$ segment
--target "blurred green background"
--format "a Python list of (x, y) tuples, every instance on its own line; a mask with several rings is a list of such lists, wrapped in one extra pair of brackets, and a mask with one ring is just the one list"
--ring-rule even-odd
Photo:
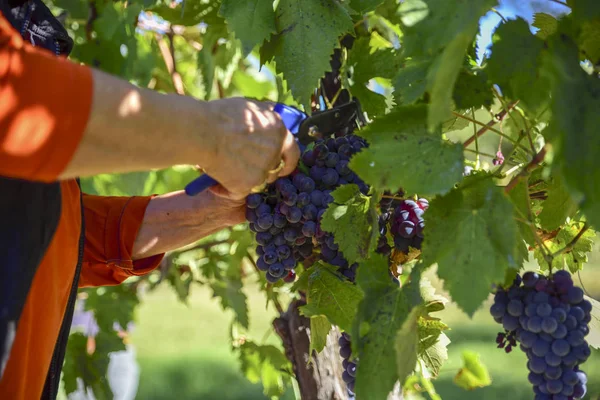
[[(188, 307), (178, 302), (175, 293), (168, 287), (164, 286), (145, 296), (138, 310), (137, 325), (131, 341), (135, 345), (141, 370), (140, 384), (137, 398), (147, 400), (173, 399), (234, 400), (266, 399), (260, 386), (249, 383), (239, 371), (238, 361), (229, 348), (229, 322), (232, 316), (222, 312), (217, 300), (212, 299), (209, 289), (194, 287)], [(437, 314), (452, 328), (447, 333), (452, 342), (449, 346), (449, 359), (434, 384), (443, 400), (507, 399), (511, 400), (532, 399), (533, 393), (527, 379), (525, 355), (518, 349), (507, 355), (503, 350), (496, 348), (495, 339), (499, 327), (488, 314), (489, 301), (470, 319), (453, 304), (449, 304), (446, 310)], [(471, 350), (479, 353), (482, 360), (488, 368), (492, 379), (492, 386), (467, 392), (454, 385), (452, 380), (462, 364), (461, 354), (463, 350)], [(259, 340), (269, 335), (271, 319), (276, 315), (273, 309), (265, 309), (263, 296), (254, 288), (248, 286), (249, 306), (251, 314), (251, 336)], [(589, 296), (600, 300), (600, 246), (596, 246), (584, 271), (579, 275)], [(596, 352), (584, 366), (589, 378), (587, 399), (600, 399), (600, 352)], [(428, 275), (437, 288), (441, 290), (441, 282), (435, 278), (433, 269)], [(266, 340), (274, 343), (279, 339), (272, 331)], [(290, 391), (285, 399), (292, 399), (294, 394)], [(531, 262), (528, 267), (533, 268), (535, 264)]]

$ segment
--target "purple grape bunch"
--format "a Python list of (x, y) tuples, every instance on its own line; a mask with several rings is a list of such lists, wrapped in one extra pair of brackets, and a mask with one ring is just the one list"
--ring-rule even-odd
[(344, 369), (342, 376), (343, 381), (346, 383), (349, 395), (354, 398), (354, 390), (356, 373), (358, 365), (358, 359), (352, 357), (351, 343), (351, 339), (349, 335), (344, 332), (340, 337), (338, 342), (340, 347), (339, 353), (342, 358), (342, 365)]
[(503, 326), (504, 332), (499, 333), (496, 340), (498, 347), (509, 353), (519, 344), (520, 349), (526, 353), (528, 359), (529, 381), (532, 385), (536, 400), (571, 400), (583, 398), (586, 393), (587, 375), (580, 368), (592, 353), (585, 338), (589, 332), (592, 306), (590, 302), (584, 299), (584, 293), (581, 288), (574, 286), (571, 275), (567, 271), (559, 270), (549, 277), (545, 277), (530, 271), (526, 272), (522, 278), (518, 275), (507, 290), (501, 288), (497, 290), (490, 311), (495, 321)]
[(356, 184), (363, 194), (367, 194), (370, 188), (347, 166), (351, 156), (358, 152), (368, 144), (360, 137), (350, 133), (316, 141), (313, 147), (305, 150), (302, 155), (303, 169), (298, 168), (288, 177), (279, 178), (262, 193), (248, 195), (246, 202), (246, 218), (252, 231), (256, 233), (258, 261), (257, 266), (261, 271), (265, 271), (267, 281), (273, 283), (281, 279), (287, 282), (292, 282), (296, 279), (294, 269), (298, 263), (307, 259), (314, 253), (318, 253), (321, 260), (338, 267), (342, 274), (353, 281), (356, 273), (357, 264), (349, 265), (335, 241), (333, 235), (322, 230), (320, 224), (322, 216), (333, 199), (331, 192), (341, 185), (348, 184)]

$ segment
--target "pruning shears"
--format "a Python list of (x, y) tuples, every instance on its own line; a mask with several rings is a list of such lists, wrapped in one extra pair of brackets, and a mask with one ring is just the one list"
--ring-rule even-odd
[[(330, 135), (342, 129), (357, 119), (365, 123), (363, 114), (358, 100), (354, 99), (348, 103), (329, 109), (315, 112), (310, 116), (294, 107), (279, 103), (275, 104), (274, 111), (278, 113), (287, 129), (295, 136), (300, 146), (301, 152), (310, 143)], [(194, 196), (219, 183), (216, 180), (205, 173), (188, 184), (185, 188), (186, 195)]]

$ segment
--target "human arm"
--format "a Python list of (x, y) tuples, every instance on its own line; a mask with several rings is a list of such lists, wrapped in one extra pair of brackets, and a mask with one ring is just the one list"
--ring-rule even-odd
[(158, 267), (165, 253), (195, 242), (202, 238), (229, 226), (244, 222), (244, 202), (220, 198), (209, 191), (191, 198), (181, 191), (159, 196), (145, 197), (111, 197), (84, 195), (84, 209), (86, 221), (86, 242), (84, 252), (84, 261), (80, 283), (81, 287), (119, 284), (130, 276), (145, 275)]
[(270, 110), (271, 105), (238, 98), (204, 102), (189, 97), (163, 94), (137, 87), (105, 73), (72, 63), (25, 43), (0, 14), (0, 175), (45, 182), (104, 173), (127, 172), (166, 167), (177, 164), (199, 164), (237, 198), (245, 196), (251, 188), (263, 182), (282, 157), (286, 160), (286, 167), (279, 175), (289, 174), (295, 167), (299, 156), (297, 147), (278, 116)]

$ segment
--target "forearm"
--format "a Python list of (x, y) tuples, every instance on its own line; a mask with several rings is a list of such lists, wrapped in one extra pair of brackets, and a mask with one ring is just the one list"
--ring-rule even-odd
[(196, 164), (206, 162), (215, 152), (215, 144), (204, 121), (202, 113), (204, 103), (188, 97), (162, 94), (132, 85), (125, 81), (93, 69), (93, 99), (89, 119), (83, 136), (72, 158), (61, 175), (61, 179), (94, 175), (100, 173), (112, 173), (138, 171), (167, 167), (178, 164)]
[(170, 251), (183, 247), (224, 228), (244, 221), (244, 203), (216, 197), (208, 191), (192, 198), (181, 191), (158, 196), (151, 200), (146, 210), (142, 224), (133, 246), (132, 257), (135, 260)]

